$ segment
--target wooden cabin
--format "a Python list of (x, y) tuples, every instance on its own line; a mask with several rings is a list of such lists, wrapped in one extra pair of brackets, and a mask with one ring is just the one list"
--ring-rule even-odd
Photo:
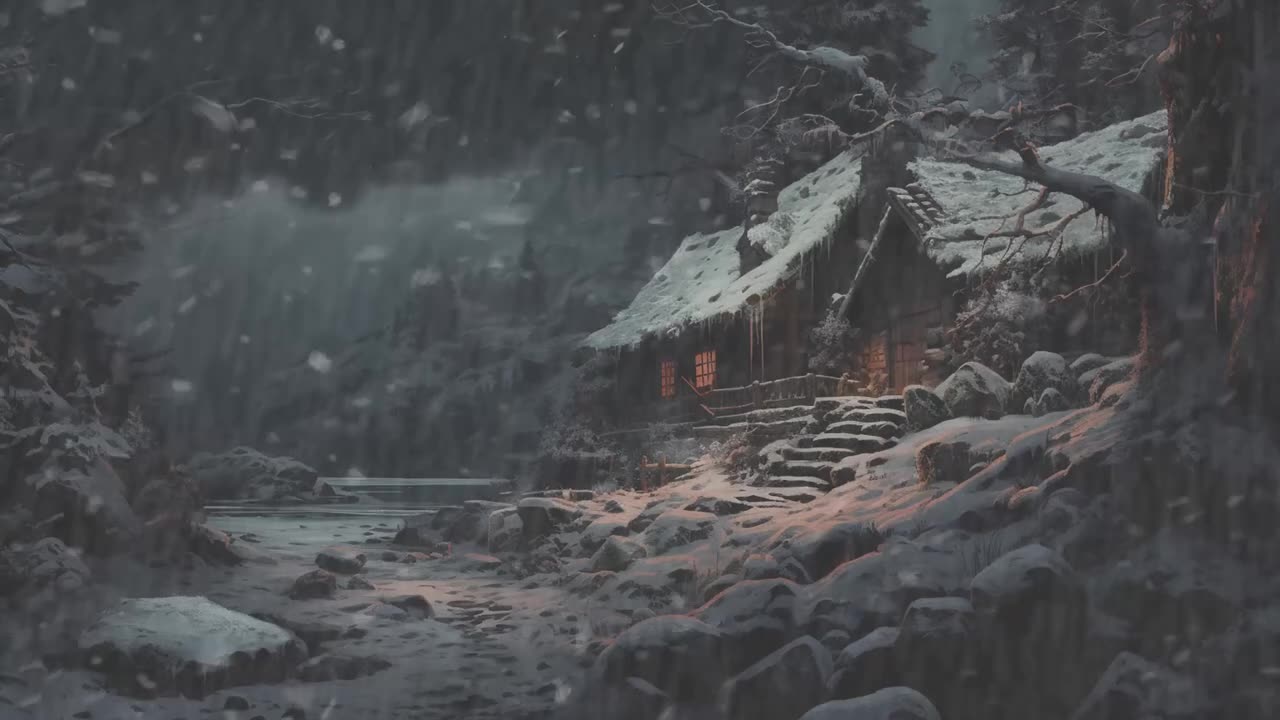
[(828, 310), (832, 296), (847, 289), (860, 254), (856, 242), (856, 205), (861, 179), (861, 158), (851, 153), (844, 153), (785, 189), (778, 195), (778, 208), (767, 220), (745, 232), (740, 227), (687, 237), (666, 264), (611, 324), (587, 337), (586, 346), (613, 356), (612, 402), (608, 412), (612, 425), (705, 419), (715, 412), (713, 397), (723, 390), (807, 373), (809, 331)]
[[(854, 371), (859, 377), (882, 376), (887, 390), (900, 391), (909, 384), (933, 385), (945, 378), (949, 329), (976, 285), (994, 273), (1008, 273), (1017, 268), (1040, 268), (1067, 287), (1080, 287), (1097, 279), (1118, 257), (1107, 229), (1073, 197), (1052, 193), (1044, 204), (1025, 213), (1023, 233), (1013, 232), (1020, 212), (1032, 206), (1040, 190), (1010, 175), (973, 169), (958, 163), (922, 158), (907, 165), (914, 182), (903, 188), (891, 188), (881, 221), (856, 274), (846, 313), (850, 325), (861, 330)], [(1042, 161), (1053, 167), (1103, 178), (1158, 202), (1161, 195), (1161, 169), (1167, 119), (1163, 111), (1040, 148)], [(1089, 351), (1130, 352), (1134, 333), (1117, 333), (1125, 325), (1119, 317), (1101, 314), (1083, 298), (1076, 307), (1046, 318), (1049, 349), (1065, 353)]]

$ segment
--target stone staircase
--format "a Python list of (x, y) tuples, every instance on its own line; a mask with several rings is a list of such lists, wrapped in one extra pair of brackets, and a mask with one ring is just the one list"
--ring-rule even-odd
[(716, 418), (693, 429), (694, 436), (709, 441), (723, 441), (735, 437), (745, 437), (752, 445), (763, 448), (760, 453), (764, 471), (756, 481), (760, 501), (787, 503), (810, 503), (832, 489), (834, 468), (843, 459), (860, 454), (880, 451), (894, 446), (905, 432), (906, 422), (902, 396), (890, 395), (877, 398), (855, 396), (818, 399), (811, 405), (759, 410)]

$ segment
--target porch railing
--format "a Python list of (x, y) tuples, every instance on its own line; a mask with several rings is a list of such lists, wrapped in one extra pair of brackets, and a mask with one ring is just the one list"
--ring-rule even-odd
[(785, 378), (769, 381), (757, 381), (747, 386), (714, 389), (701, 395), (701, 403), (705, 411), (712, 415), (726, 415), (758, 409), (785, 407), (811, 403), (818, 397), (836, 396), (840, 393), (841, 378), (810, 373), (805, 375)]

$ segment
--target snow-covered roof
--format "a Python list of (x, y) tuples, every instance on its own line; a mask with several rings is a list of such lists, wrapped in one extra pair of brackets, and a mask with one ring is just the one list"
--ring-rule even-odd
[[(1024, 190), (1024, 180), (1005, 174), (975, 169), (959, 163), (920, 158), (909, 165), (919, 184), (941, 207), (945, 216), (924, 231), (924, 251), (953, 278), (993, 270), (1011, 244), (1022, 244), (1022, 237), (988, 237), (996, 232), (1013, 230), (1016, 213), (1035, 199), (1039, 186)], [(1167, 114), (1161, 111), (1038, 149), (1042, 162), (1054, 168), (1097, 176), (1135, 192), (1143, 192), (1144, 181), (1159, 162), (1166, 144)], [(1063, 254), (1090, 252), (1103, 246), (1106, 237), (1093, 214), (1088, 212), (1066, 224), (1061, 237)], [(1051, 194), (1045, 206), (1027, 215), (1024, 229), (1050, 228), (1082, 207), (1082, 202), (1060, 193)], [(1010, 261), (1027, 261), (1046, 256), (1054, 239), (1044, 234), (1027, 241)], [(1008, 151), (1001, 158), (1017, 164), (1017, 155)]]
[(771, 257), (742, 276), (736, 244), (742, 229), (733, 228), (709, 234), (697, 234), (687, 237), (668, 262), (609, 325), (590, 335), (583, 343), (590, 348), (601, 349), (636, 345), (648, 336), (664, 333), (676, 334), (689, 324), (707, 321), (721, 315), (739, 312), (751, 297), (765, 298), (776, 285), (790, 278), (802, 263), (805, 255), (831, 239), (845, 212), (855, 202), (860, 186), (860, 164), (858, 156), (847, 151), (785, 189), (779, 194), (778, 209), (767, 222), (751, 228), (748, 236), (766, 250)]

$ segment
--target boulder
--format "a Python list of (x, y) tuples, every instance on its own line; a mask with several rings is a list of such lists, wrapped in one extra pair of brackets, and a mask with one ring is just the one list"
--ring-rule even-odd
[(927, 486), (945, 483), (960, 483), (970, 477), (970, 469), (974, 462), (969, 443), (961, 441), (934, 440), (920, 446), (916, 453), (916, 465), (917, 477), (920, 484)]
[(893, 627), (882, 627), (874, 630), (860, 639), (848, 645), (839, 652), (835, 662), (835, 670), (828, 684), (828, 697), (835, 699), (853, 698), (869, 694), (888, 687), (899, 685), (895, 651), (900, 631)]
[(214, 564), (230, 566), (239, 565), (250, 559), (251, 555), (244, 548), (237, 545), (230, 536), (223, 532), (207, 525), (193, 523), (188, 530), (188, 545), (191, 551), (206, 561)]
[(1063, 411), (1071, 408), (1071, 402), (1057, 388), (1046, 388), (1041, 394), (1037, 402), (1037, 409), (1043, 414)]
[(695, 618), (717, 629), (722, 635), (730, 668), (735, 671), (742, 670), (780, 647), (797, 635), (796, 607), (800, 586), (785, 579), (745, 580), (728, 588), (691, 614)]
[(791, 558), (801, 564), (810, 582), (819, 580), (844, 563), (875, 551), (884, 540), (884, 535), (878, 529), (865, 523), (850, 521), (830, 524), (791, 526), (778, 532), (764, 544), (783, 566)]
[(356, 574), (362, 570), (367, 560), (365, 555), (347, 548), (335, 547), (325, 548), (315, 557), (315, 564), (322, 569), (341, 574)]
[(1055, 389), (1065, 398), (1069, 400), (1078, 397), (1078, 386), (1077, 377), (1068, 366), (1066, 361), (1060, 354), (1044, 351), (1039, 351), (1034, 353), (1023, 362), (1013, 384), (1010, 399), (1010, 407), (1021, 407), (1027, 399), (1039, 399), (1046, 389)]
[(642, 541), (649, 550), (651, 555), (659, 555), (681, 546), (710, 537), (717, 527), (718, 520), (716, 516), (708, 513), (679, 510), (668, 510), (657, 517), (643, 532)]
[(131, 547), (142, 530), (142, 525), (127, 501), (125, 486), (109, 463), (99, 458), (84, 469), (66, 469), (48, 466), (27, 481), (35, 490), (33, 520), (46, 531), (70, 545), (94, 553), (105, 553)]
[(570, 523), (581, 515), (581, 509), (575, 504), (561, 499), (546, 497), (528, 497), (520, 500), (517, 506), (517, 511), (521, 521), (525, 538), (530, 539), (539, 538), (554, 532), (557, 528)]
[(603, 508), (606, 513), (617, 514), (625, 512), (625, 508), (614, 499), (609, 499), (604, 503)]
[(735, 720), (795, 720), (824, 699), (827, 681), (832, 672), (832, 662), (829, 651), (815, 638), (805, 636), (786, 645), (755, 663), (728, 681), (722, 691), (722, 706), (729, 717)]
[(1111, 386), (1128, 379), (1133, 372), (1136, 365), (1134, 357), (1116, 360), (1081, 374), (1078, 381), (1080, 388), (1087, 389), (1089, 402), (1097, 404), (1101, 399), (1103, 395)]
[(628, 529), (634, 534), (638, 534), (644, 531), (662, 514), (668, 510), (673, 509), (677, 506), (668, 501), (659, 500), (651, 502), (635, 517), (628, 522)]
[(89, 584), (92, 574), (78, 552), (68, 548), (59, 538), (47, 537), (30, 544), (15, 544), (0, 552), (0, 597), (48, 592), (50, 597), (81, 590)]
[(704, 604), (708, 602), (713, 598), (741, 581), (745, 578), (738, 574), (727, 573), (717, 578), (708, 584), (705, 589), (702, 600)]
[(1007, 413), (1012, 388), (1009, 382), (986, 366), (976, 362), (970, 362), (964, 364), (934, 390), (942, 398), (953, 417), (980, 417), (990, 419), (998, 419)]
[(1103, 366), (1112, 361), (1096, 353), (1087, 353), (1078, 357), (1070, 363), (1069, 369), (1074, 374), (1077, 379), (1085, 373)]
[(579, 539), (579, 544), (587, 553), (592, 553), (599, 549), (609, 537), (616, 535), (625, 536), (629, 534), (626, 524), (606, 516), (592, 521), (582, 533)]
[(618, 685), (630, 677), (639, 678), (677, 700), (712, 698), (723, 682), (725, 675), (722, 665), (725, 651), (723, 634), (713, 626), (692, 617), (679, 615), (667, 615), (640, 622), (625, 630), (606, 646), (595, 662), (595, 673), (606, 682)]
[(353, 590), (372, 590), (376, 589), (374, 585), (362, 576), (356, 575), (348, 579), (345, 588)]
[(1147, 660), (1133, 653), (1121, 652), (1114, 660), (1071, 716), (1071, 720), (1126, 720), (1130, 718), (1158, 718), (1162, 720), (1189, 720), (1205, 717), (1209, 707), (1205, 694), (1192, 678)]
[(324, 654), (309, 659), (298, 668), (298, 678), (305, 682), (322, 682), (334, 680), (349, 680), (372, 675), (391, 666), (390, 662), (382, 658)]
[(523, 523), (515, 507), (493, 511), (488, 517), (487, 526), (488, 547), (491, 552), (513, 551), (519, 548), (523, 537)]
[(1085, 679), (1080, 676), (1080, 660), (1084, 655), (1087, 632), (1088, 603), (1082, 581), (1059, 554), (1043, 545), (1031, 544), (1002, 555), (971, 579), (969, 596), (976, 613), (979, 635), (983, 638), (991, 682), (1005, 697), (1005, 705), (1029, 716), (1059, 716), (1068, 712), (1087, 688)]
[(760, 580), (777, 578), (781, 577), (781, 567), (777, 560), (769, 555), (757, 553), (749, 556), (742, 562), (742, 577), (747, 580)]
[(684, 507), (684, 510), (702, 513), (708, 513), (719, 516), (727, 516), (744, 512), (753, 508), (750, 504), (733, 499), (709, 497), (701, 497)]
[(319, 476), (316, 470), (292, 458), (269, 456), (249, 447), (237, 447), (225, 453), (199, 453), (188, 463), (187, 470), (205, 497), (211, 499), (230, 499), (277, 500), (287, 496), (310, 494)]
[(81, 656), (89, 669), (104, 673), (109, 684), (122, 693), (143, 697), (180, 694), (196, 698), (232, 686), (276, 682), (286, 679), (306, 657), (306, 647), (296, 636), (280, 627), (228, 609), (200, 596), (127, 599), (101, 614), (81, 635), (78, 643)]
[(607, 685), (602, 684), (592, 685), (570, 695), (568, 705), (554, 716), (559, 720), (593, 720), (606, 718), (613, 720), (665, 720), (668, 716), (662, 714), (671, 704), (670, 696), (646, 680), (636, 677), (629, 677), (621, 682)]
[(942, 720), (942, 716), (928, 698), (917, 691), (904, 687), (891, 687), (860, 697), (823, 703), (805, 713), (799, 720)]
[(951, 413), (945, 401), (933, 391), (921, 385), (913, 385), (905, 388), (903, 392), (903, 398), (908, 430), (916, 432), (930, 428), (950, 418)]
[(631, 565), (634, 561), (647, 555), (647, 551), (644, 546), (634, 541), (616, 535), (608, 537), (592, 557), (590, 565), (591, 572), (621, 572)]
[(337, 589), (337, 580), (333, 573), (323, 569), (319, 569), (304, 574), (296, 579), (287, 594), (291, 598), (297, 600), (328, 598), (333, 596)]
[(960, 709), (978, 706), (979, 699), (967, 692), (976, 673), (975, 641), (976, 621), (974, 609), (968, 600), (960, 597), (921, 598), (910, 605), (903, 617), (894, 650), (895, 664), (903, 685), (920, 691), (932, 700), (947, 717), (961, 717)]

